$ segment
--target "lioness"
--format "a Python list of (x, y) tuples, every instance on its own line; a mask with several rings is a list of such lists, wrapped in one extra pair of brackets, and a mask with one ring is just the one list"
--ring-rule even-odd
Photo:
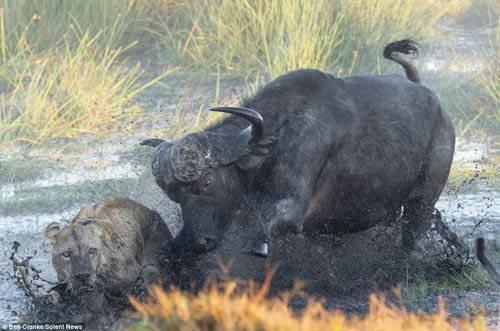
[(162, 249), (172, 238), (172, 234), (158, 213), (128, 198), (113, 198), (99, 204), (83, 207), (66, 228), (61, 229), (57, 223), (48, 224), (45, 234), (45, 240), (53, 246), (52, 262), (57, 274), (59, 282), (66, 284), (70, 290), (101, 288), (111, 293), (118, 294), (130, 294), (139, 281), (147, 285), (159, 276), (159, 256)]

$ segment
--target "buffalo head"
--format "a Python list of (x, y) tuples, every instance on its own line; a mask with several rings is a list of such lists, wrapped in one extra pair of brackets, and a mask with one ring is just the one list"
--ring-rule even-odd
[(250, 125), (237, 132), (219, 132), (210, 130), (189, 134), (175, 141), (169, 141), (158, 139), (146, 139), (140, 144), (156, 147), (151, 167), (157, 183), (168, 196), (172, 200), (180, 204), (182, 212), (184, 224), (183, 228), (175, 241), (177, 248), (182, 251), (208, 252), (214, 249), (228, 226), (231, 214), (238, 206), (246, 192), (241, 175), (241, 171), (260, 166), (267, 156), (269, 150), (265, 145), (263, 134), (263, 117), (254, 110), (242, 107), (216, 107), (209, 110), (232, 114), (248, 121)]

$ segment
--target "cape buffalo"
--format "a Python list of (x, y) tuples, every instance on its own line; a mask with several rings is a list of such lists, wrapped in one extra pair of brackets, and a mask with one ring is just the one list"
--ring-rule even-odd
[(386, 45), (383, 56), (402, 65), (408, 76), (390, 75), (358, 76), (339, 78), (317, 70), (303, 69), (288, 72), (264, 86), (255, 96), (243, 102), (242, 107), (217, 107), (209, 110), (232, 114), (221, 122), (203, 131), (189, 134), (173, 142), (156, 139), (144, 140), (142, 144), (156, 147), (152, 167), (157, 183), (173, 201), (180, 203), (184, 225), (173, 246), (182, 251), (207, 252), (215, 248), (238, 210), (246, 212), (251, 253), (266, 256), (268, 237), (291, 231), (339, 233), (364, 230), (381, 222), (395, 220), (402, 215), (404, 246), (411, 250), (418, 236), (428, 228), (435, 204), (447, 180), (453, 156), (455, 139), (454, 128), (433, 92), (421, 85), (417, 69), (396, 53), (412, 54), (418, 51), (412, 40), (402, 40)]

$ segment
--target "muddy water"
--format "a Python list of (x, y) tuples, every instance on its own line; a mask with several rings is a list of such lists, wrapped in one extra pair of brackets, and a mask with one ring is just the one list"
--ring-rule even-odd
[[(15, 284), (12, 274), (12, 264), (9, 258), (12, 252), (12, 244), (15, 240), (21, 244), (20, 255), (24, 257), (31, 257), (30, 264), (40, 271), (43, 279), (55, 282), (56, 276), (51, 264), (50, 253), (50, 246), (44, 243), (43, 236), (46, 226), (52, 222), (58, 222), (64, 225), (74, 217), (81, 206), (95, 203), (114, 196), (128, 196), (150, 207), (158, 210), (169, 224), (174, 234), (179, 228), (180, 214), (176, 205), (164, 199), (162, 193), (156, 186), (149, 167), (151, 159), (145, 148), (135, 151), (116, 149), (101, 157), (106, 159), (106, 164), (96, 167), (94, 152), (82, 153), (74, 160), (74, 154), (60, 161), (60, 168), (56, 171), (51, 170), (41, 174), (41, 178), (20, 182), (0, 183), (0, 323), (14, 323), (19, 321), (29, 305), (29, 301)], [(134, 157), (130, 158), (127, 153), (134, 153)]]
[(12, 323), (17, 322), (19, 318), (18, 313), (25, 311), (27, 302), (24, 295), (16, 285), (10, 275), (12, 275), (12, 264), (9, 259), (11, 252), (12, 242), (15, 241), (22, 243), (23, 256), (34, 256), (31, 261), (36, 268), (42, 270), (42, 274), (45, 279), (52, 281), (56, 279), (55, 274), (51, 266), (49, 247), (43, 244), (42, 238), (45, 228), (50, 222), (57, 221), (64, 218), (68, 219), (76, 210), (69, 211), (57, 214), (32, 215), (0, 217), (0, 232), (2, 235), (0, 239), (1, 250), (0, 255), (0, 276), (2, 280), (0, 283), (0, 298), (2, 298), (0, 305), (0, 321)]
[[(12, 268), (9, 258), (11, 251), (10, 247), (14, 240), (21, 243), (21, 255), (26, 256), (33, 256), (32, 264), (42, 271), (42, 276), (48, 280), (56, 280), (50, 261), (49, 247), (43, 243), (43, 232), (48, 224), (55, 221), (65, 223), (76, 213), (79, 205), (96, 202), (109, 196), (118, 195), (130, 196), (151, 207), (159, 210), (174, 232), (179, 228), (179, 213), (175, 205), (168, 203), (156, 187), (148, 166), (150, 156), (146, 154), (141, 156), (143, 165), (117, 158), (115, 162), (99, 170), (85, 168), (50, 174), (44, 178), (28, 182), (3, 185), (0, 190), (1, 201), (0, 208), (0, 274), (2, 281), (0, 285), (0, 322), (15, 322), (19, 320), (19, 314), (25, 311), (27, 302), (22, 293), (15, 285), (11, 278)], [(500, 229), (500, 194), (497, 181), (490, 183), (479, 183), (472, 187), (448, 188), (442, 196), (437, 205), (447, 223), (471, 244), (474, 237), (480, 234), (491, 240), (497, 239)], [(486, 145), (459, 141), (455, 160), (473, 163), (489, 155)], [(48, 206), (44, 201), (43, 197), (48, 197), (54, 202)]]

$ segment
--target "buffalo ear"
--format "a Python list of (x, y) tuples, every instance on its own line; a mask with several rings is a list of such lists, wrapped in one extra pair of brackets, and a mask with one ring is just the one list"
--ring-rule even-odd
[(57, 237), (58, 233), (59, 235), (60, 229), (59, 225), (57, 222), (53, 222), (48, 225), (45, 231), (44, 238), (46, 243), (51, 244), (49, 245), (54, 245), (56, 241)]
[(262, 165), (267, 159), (271, 153), (274, 145), (277, 140), (277, 135), (270, 135), (265, 137), (264, 137), (254, 146), (252, 148), (250, 153), (241, 157), (240, 159), (236, 161), (236, 165), (242, 170), (259, 169)]

